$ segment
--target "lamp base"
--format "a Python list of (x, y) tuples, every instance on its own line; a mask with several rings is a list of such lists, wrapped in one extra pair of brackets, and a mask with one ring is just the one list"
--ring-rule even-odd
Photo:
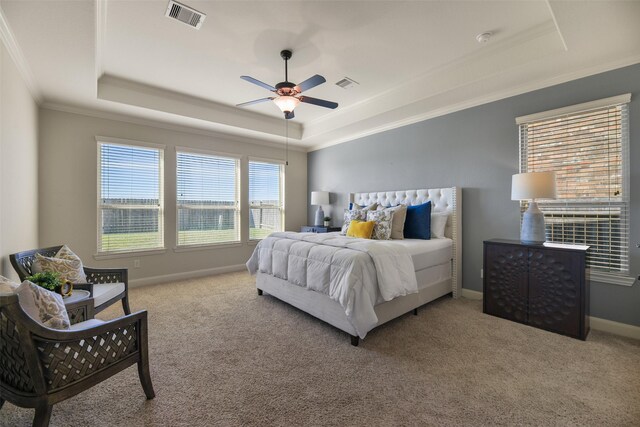
[(536, 202), (532, 201), (523, 215), (521, 234), (520, 239), (522, 243), (529, 244), (543, 244), (546, 240), (544, 214), (540, 210)]
[(316, 212), (315, 217), (314, 225), (317, 226), (321, 226), (323, 225), (324, 217), (324, 212), (321, 206), (319, 206)]

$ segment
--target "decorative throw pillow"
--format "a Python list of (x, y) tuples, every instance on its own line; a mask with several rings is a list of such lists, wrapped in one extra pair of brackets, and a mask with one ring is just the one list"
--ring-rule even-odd
[(70, 329), (70, 321), (62, 298), (60, 295), (36, 285), (28, 281), (24, 281), (15, 291), (19, 298), (19, 302), (22, 310), (37, 322), (49, 328), (58, 329)]
[(448, 218), (448, 214), (444, 212), (435, 212), (431, 214), (431, 238), (445, 238), (445, 231), (446, 225)]
[(375, 209), (379, 206), (377, 202), (375, 202), (365, 207), (366, 206), (361, 206), (355, 203), (351, 202), (350, 202), (349, 206), (349, 210), (357, 209), (366, 210), (364, 211), (373, 210), (377, 210)]
[(347, 236), (368, 239), (370, 239), (376, 222), (372, 221), (352, 220), (348, 228), (347, 232)]
[(19, 284), (14, 282), (11, 280), (3, 276), (0, 276), (0, 293), (5, 293), (12, 294), (16, 292), (14, 291), (18, 288)]
[(392, 222), (393, 212), (389, 209), (383, 209), (385, 210), (367, 211), (367, 221), (374, 221), (375, 225), (371, 237), (372, 239), (383, 240), (388, 240), (391, 238), (392, 228)]
[(344, 220), (342, 228), (341, 234), (345, 235), (349, 227), (350, 222), (353, 220), (359, 220), (363, 221), (366, 220), (366, 211), (362, 209), (353, 209), (351, 210), (345, 209), (344, 214)]
[(429, 240), (431, 236), (430, 226), (431, 213), (431, 202), (429, 201), (423, 204), (415, 206), (409, 206), (407, 209), (404, 231), (404, 237), (408, 238)]
[(383, 208), (384, 207), (378, 207), (379, 211), (380, 209), (391, 210), (393, 214), (392, 219), (391, 239), (397, 239), (399, 240), (404, 239), (404, 229), (406, 217), (407, 206), (401, 204), (396, 206)]
[(82, 283), (87, 283), (87, 277), (86, 277), (81, 259), (65, 245), (56, 253), (55, 257), (46, 257), (40, 254), (36, 254), (33, 266), (33, 272), (56, 272), (60, 274), (61, 279), (70, 281), (75, 284)]

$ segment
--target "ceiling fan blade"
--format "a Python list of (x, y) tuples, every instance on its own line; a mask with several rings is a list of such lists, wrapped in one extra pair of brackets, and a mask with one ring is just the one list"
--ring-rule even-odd
[(266, 89), (274, 92), (276, 91), (275, 87), (274, 87), (249, 76), (240, 76), (240, 78), (244, 80), (262, 87)]
[(309, 97), (307, 96), (299, 96), (298, 99), (302, 102), (320, 106), (327, 108), (334, 109), (338, 107), (338, 103), (333, 102), (321, 99)]
[(273, 100), (275, 98), (271, 97), (267, 97), (269, 98), (264, 98), (246, 102), (239, 104), (236, 105), (236, 107), (243, 107), (260, 103)]
[(285, 119), (293, 119), (295, 116), (293, 111), (286, 113), (285, 114)]
[(316, 74), (308, 79), (297, 85), (295, 88), (299, 93), (308, 90), (321, 84), (327, 81), (326, 80), (323, 76), (321, 76)]

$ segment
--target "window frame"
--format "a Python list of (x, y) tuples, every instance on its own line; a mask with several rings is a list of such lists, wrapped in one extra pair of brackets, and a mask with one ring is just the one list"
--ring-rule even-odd
[[(607, 208), (618, 207), (621, 213), (620, 217), (625, 235), (615, 240), (621, 250), (626, 252), (626, 267), (622, 261), (621, 271), (607, 271), (605, 267), (600, 268), (587, 264), (590, 273), (591, 279), (599, 282), (630, 286), (634, 283), (636, 277), (630, 277), (630, 207), (630, 158), (629, 147), (630, 143), (629, 108), (631, 93), (593, 101), (529, 115), (516, 118), (519, 136), (519, 173), (528, 172), (528, 157), (531, 153), (527, 139), (528, 133), (523, 127), (536, 122), (562, 118), (570, 120), (574, 117), (591, 111), (614, 107), (621, 106), (620, 165), (621, 180), (620, 185), (622, 193), (619, 200), (586, 199), (565, 199), (546, 201), (537, 201), (543, 213), (546, 208), (561, 207), (565, 208), (575, 206), (577, 212), (581, 207), (584, 212), (598, 207)], [(527, 207), (527, 201), (522, 201), (521, 206), (521, 221), (523, 209)], [(571, 244), (571, 241), (553, 240), (553, 242)], [(589, 245), (590, 241), (586, 241), (584, 245)], [(609, 242), (614, 242), (610, 235)], [(549, 223), (547, 220), (547, 233)]]
[(286, 162), (284, 160), (256, 157), (249, 156), (247, 160), (247, 216), (247, 230), (248, 242), (252, 243), (256, 243), (262, 240), (262, 238), (251, 238), (251, 214), (252, 206), (250, 196), (251, 181), (250, 174), (250, 163), (262, 163), (278, 165), (280, 169), (279, 180), (279, 194), (280, 206), (274, 205), (262, 205), (261, 208), (279, 209), (280, 213), (280, 226), (283, 231), (285, 230), (286, 200), (285, 195)]
[[(219, 247), (224, 246), (237, 246), (242, 244), (242, 226), (241, 222), (242, 216), (242, 204), (241, 200), (242, 194), (242, 176), (241, 172), (242, 166), (242, 155), (235, 154), (189, 147), (175, 146), (175, 169), (176, 185), (175, 206), (176, 222), (175, 239), (176, 245), (173, 250), (177, 252)], [(213, 243), (191, 244), (179, 244), (179, 223), (180, 219), (179, 215), (180, 205), (178, 199), (178, 153), (197, 154), (205, 156), (225, 158), (226, 159), (232, 159), (236, 162), (235, 173), (235, 214), (234, 216), (237, 227), (236, 240)]]
[[(106, 259), (124, 257), (134, 254), (142, 255), (166, 252), (165, 231), (164, 223), (165, 217), (165, 197), (164, 181), (165, 145), (148, 142), (102, 136), (96, 136), (96, 162), (97, 175), (96, 212), (97, 224), (96, 231), (97, 235), (96, 242), (96, 254), (94, 254), (94, 259)], [(103, 144), (137, 148), (155, 149), (159, 152), (158, 168), (159, 203), (157, 207), (153, 207), (142, 205), (135, 208), (141, 209), (158, 210), (158, 224), (160, 235), (160, 246), (151, 248), (146, 248), (102, 251), (102, 210), (107, 206), (113, 207), (121, 205), (104, 205), (102, 202), (102, 167), (101, 148)]]

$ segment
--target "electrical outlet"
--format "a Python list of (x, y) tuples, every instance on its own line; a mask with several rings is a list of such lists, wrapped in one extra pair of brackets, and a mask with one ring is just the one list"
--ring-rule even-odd
[(483, 269), (481, 269), (480, 272), (480, 277), (482, 280), (483, 276)]
[(140, 261), (139, 259), (135, 259), (134, 262), (134, 268), (140, 268)]

